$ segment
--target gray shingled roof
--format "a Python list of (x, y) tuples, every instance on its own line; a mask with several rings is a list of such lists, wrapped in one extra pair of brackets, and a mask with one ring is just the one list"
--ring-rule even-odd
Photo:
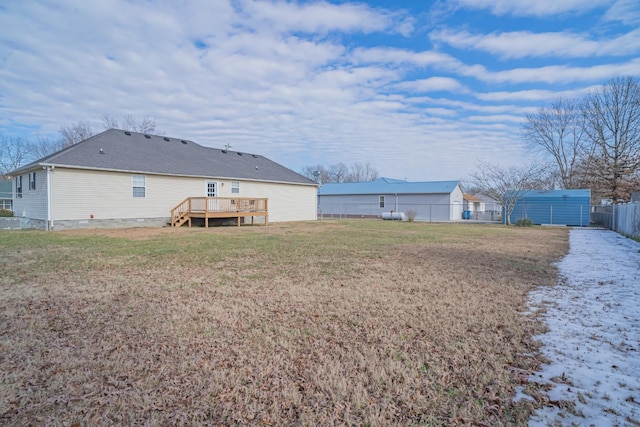
[(201, 177), (226, 178), (315, 185), (313, 181), (283, 166), (260, 155), (205, 147), (191, 141), (114, 129), (110, 129), (88, 139), (18, 169), (13, 174), (22, 173), (30, 169), (49, 165), (75, 168)]

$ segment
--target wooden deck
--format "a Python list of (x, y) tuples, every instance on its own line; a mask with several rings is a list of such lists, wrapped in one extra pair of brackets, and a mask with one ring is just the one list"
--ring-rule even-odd
[(171, 210), (171, 227), (179, 227), (186, 223), (191, 227), (193, 218), (204, 218), (205, 227), (208, 227), (210, 218), (237, 218), (237, 225), (240, 226), (241, 222), (241, 218), (251, 218), (252, 225), (255, 217), (265, 217), (264, 224), (266, 227), (268, 220), (268, 198), (218, 197), (189, 197), (183, 201)]

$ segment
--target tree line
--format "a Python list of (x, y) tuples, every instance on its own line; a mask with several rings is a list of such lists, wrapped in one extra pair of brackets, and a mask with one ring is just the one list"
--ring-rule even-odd
[(313, 180), (321, 185), (328, 183), (363, 182), (375, 180), (379, 178), (379, 173), (375, 167), (370, 163), (355, 162), (348, 166), (341, 162), (332, 164), (326, 167), (322, 165), (306, 166), (301, 170), (301, 174)]
[(628, 76), (613, 78), (581, 99), (557, 98), (547, 106), (540, 107), (536, 113), (527, 115), (526, 120), (522, 127), (522, 135), (531, 150), (541, 153), (549, 159), (559, 187), (565, 189), (590, 188), (597, 201), (601, 199), (608, 199), (615, 203), (630, 201), (631, 192), (640, 189), (640, 84), (637, 79)]
[(485, 194), (499, 202), (503, 207), (508, 218), (520, 197), (526, 190), (563, 189), (591, 189), (592, 203), (599, 203), (603, 200), (619, 203), (629, 202), (632, 191), (640, 190), (640, 84), (637, 79), (628, 76), (613, 78), (580, 99), (556, 98), (549, 105), (540, 107), (536, 113), (527, 114), (521, 129), (521, 135), (531, 151), (542, 155), (546, 162), (534, 163), (521, 167), (508, 167), (487, 163), (480, 163), (470, 178), (468, 190)]
[[(40, 159), (69, 146), (76, 144), (97, 134), (88, 122), (81, 121), (68, 125), (61, 126), (56, 137), (46, 137), (38, 136), (32, 139), (18, 137), (0, 136), (0, 177), (5, 175), (9, 172), (33, 161)], [(102, 125), (105, 129), (116, 128), (143, 133), (152, 133), (156, 131), (156, 124), (155, 119), (149, 117), (137, 118), (126, 114), (121, 122), (106, 112), (102, 117)]]

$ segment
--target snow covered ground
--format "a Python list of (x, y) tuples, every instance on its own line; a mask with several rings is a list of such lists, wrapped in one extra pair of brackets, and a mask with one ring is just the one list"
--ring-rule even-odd
[(550, 331), (537, 337), (543, 344), (542, 350), (552, 363), (530, 377), (531, 381), (554, 384), (548, 393), (549, 403), (531, 418), (529, 426), (640, 426), (640, 244), (611, 231), (591, 229), (572, 229), (570, 233), (570, 252), (559, 264), (559, 282), (556, 286), (541, 288), (530, 295), (531, 311), (546, 307), (547, 311), (544, 317)]

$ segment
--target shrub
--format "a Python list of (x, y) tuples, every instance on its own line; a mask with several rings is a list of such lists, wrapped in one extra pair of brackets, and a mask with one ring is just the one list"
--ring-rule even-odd
[(527, 227), (532, 226), (533, 223), (532, 223), (531, 219), (527, 218), (522, 218), (518, 220), (517, 220), (515, 224), (516, 226), (523, 227)]
[(5, 209), (0, 209), (0, 217), (13, 217), (14, 215), (13, 211)]
[(417, 215), (417, 212), (411, 209), (410, 209), (406, 212), (407, 218), (407, 219), (409, 222), (413, 222), (415, 219)]

